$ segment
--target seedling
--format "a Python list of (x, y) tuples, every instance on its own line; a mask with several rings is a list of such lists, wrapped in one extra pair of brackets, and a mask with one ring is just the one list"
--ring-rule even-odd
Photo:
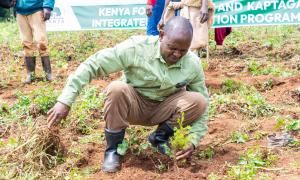
[(175, 127), (174, 130), (174, 134), (171, 138), (170, 142), (172, 147), (173, 155), (177, 154), (175, 153), (186, 148), (190, 145), (190, 138), (191, 140), (190, 131), (191, 127), (189, 126), (183, 127), (183, 123), (185, 119), (184, 118), (184, 112), (182, 112), (180, 117), (177, 120), (177, 124), (178, 122), (179, 127)]
[[(171, 150), (171, 157), (173, 157), (174, 161), (174, 166), (178, 173), (178, 166), (177, 161), (175, 156), (177, 152), (189, 147), (191, 145), (190, 142), (190, 141), (192, 137), (190, 134), (190, 132), (191, 126), (182, 127), (185, 119), (184, 116), (184, 112), (182, 112), (180, 117), (177, 119), (178, 127), (175, 127), (174, 130), (174, 135), (170, 138)], [(184, 159), (183, 161), (185, 161)]]

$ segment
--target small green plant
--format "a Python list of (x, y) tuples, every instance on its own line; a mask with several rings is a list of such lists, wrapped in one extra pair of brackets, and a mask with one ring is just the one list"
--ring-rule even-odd
[(4, 102), (0, 100), (0, 116), (3, 116), (9, 113), (10, 111), (8, 103)]
[(245, 113), (249, 114), (249, 116), (254, 117), (261, 117), (265, 116), (270, 115), (275, 111), (275, 108), (266, 102), (264, 98), (257, 92), (252, 94), (246, 95), (245, 100), (247, 104), (246, 109), (241, 109), (244, 110)]
[(190, 141), (191, 137), (190, 132), (191, 127), (189, 126), (183, 127), (183, 123), (185, 119), (184, 118), (184, 112), (182, 112), (180, 117), (177, 120), (179, 127), (175, 127), (174, 130), (174, 134), (171, 138), (170, 143), (172, 147), (173, 155), (177, 154), (175, 153), (186, 148), (190, 145)]
[(208, 159), (212, 159), (215, 154), (214, 149), (212, 146), (209, 146), (209, 147), (202, 151), (200, 151), (197, 155), (200, 159), (204, 159), (202, 158)]
[(121, 156), (125, 155), (129, 147), (129, 145), (128, 140), (124, 139), (121, 144), (118, 144), (117, 150), (118, 154), (123, 155)]
[(256, 131), (253, 136), (254, 139), (259, 140), (263, 139), (267, 134), (266, 132), (258, 131)]
[(208, 179), (211, 180), (221, 180), (222, 178), (218, 176), (220, 175), (214, 173), (214, 172), (210, 174), (209, 173)]
[(204, 60), (201, 60), (201, 63), (203, 70), (207, 70), (209, 66), (209, 65), (208, 61)]
[(292, 140), (289, 144), (289, 146), (294, 147), (300, 147), (300, 141), (298, 140)]
[(143, 127), (134, 127), (130, 128), (127, 128), (126, 130), (128, 137), (125, 139), (124, 139), (122, 143), (118, 145), (118, 149), (117, 150), (119, 154), (124, 155), (125, 155), (128, 149), (130, 149), (133, 154), (139, 155), (151, 146), (148, 142), (145, 142), (145, 138), (148, 134), (145, 128)]
[(256, 86), (260, 91), (264, 91), (271, 90), (274, 86), (274, 80), (272, 78), (268, 79), (268, 80), (261, 83), (256, 84)]
[(278, 130), (283, 128), (284, 126), (285, 128), (286, 123), (286, 119), (282, 117), (280, 117), (276, 119), (275, 129), (279, 129)]
[(288, 131), (299, 131), (300, 129), (300, 120), (296, 120), (288, 116), (286, 117), (278, 117), (276, 120), (275, 128), (278, 129), (284, 129)]
[(286, 129), (290, 131), (296, 131), (300, 130), (300, 120), (295, 120), (293, 121), (292, 121), (288, 124), (286, 125)]
[(211, 117), (218, 113), (232, 111), (237, 111), (237, 110), (250, 117), (251, 118), (267, 116), (273, 114), (276, 110), (272, 105), (268, 104), (261, 94), (252, 86), (241, 85), (239, 88), (238, 93), (224, 94), (213, 94), (210, 99), (211, 99), (209, 110), (209, 116)]
[(99, 88), (91, 86), (93, 87), (88, 87), (83, 90), (82, 94), (77, 100), (73, 106), (69, 117), (67, 118), (72, 121), (70, 122), (75, 124), (76, 126), (77, 131), (83, 134), (91, 134), (92, 131), (98, 127), (98, 123), (100, 118), (101, 118), (100, 111), (104, 103), (104, 98), (105, 98), (104, 94), (100, 93), (98, 89)]
[(248, 60), (247, 66), (248, 64), (248, 71), (253, 75), (258, 75), (260, 74), (260, 70), (259, 70), (261, 66), (260, 62), (259, 64), (257, 60), (253, 59), (252, 58), (249, 62)]
[(230, 135), (230, 137), (231, 141), (237, 143), (244, 143), (248, 141), (249, 141), (250, 138), (248, 134), (243, 132), (236, 131), (234, 132)]
[(238, 165), (234, 166), (231, 166), (231, 167), (227, 173), (228, 173), (229, 177), (233, 178), (234, 179), (244, 180), (253, 179), (258, 179), (258, 171), (260, 167), (269, 166), (273, 164), (273, 163), (277, 161), (277, 155), (273, 154), (274, 153), (264, 151), (261, 149), (257, 147), (253, 147), (253, 148), (248, 149), (240, 158)]
[(269, 65), (265, 66), (260, 63), (255, 59), (249, 59), (248, 64), (247, 62), (248, 68), (248, 70), (251, 74), (255, 76), (260, 75), (266, 75), (270, 74), (276, 76), (280, 76), (287, 77), (292, 75), (292, 73), (288, 71), (281, 69), (281, 68)]
[(222, 87), (223, 92), (228, 93), (232, 93), (239, 90), (240, 89), (242, 85), (241, 83), (236, 81), (232, 79), (227, 79), (223, 82)]
[(161, 160), (158, 159), (158, 164), (155, 164), (155, 168), (157, 169), (161, 172), (166, 171), (168, 169), (166, 163), (165, 165), (162, 161), (161, 163)]
[(33, 103), (36, 104), (41, 109), (42, 113), (46, 114), (54, 105), (58, 96), (58, 91), (55, 91), (53, 88), (49, 87), (42, 87), (44, 88), (40, 88), (32, 92), (33, 98)]

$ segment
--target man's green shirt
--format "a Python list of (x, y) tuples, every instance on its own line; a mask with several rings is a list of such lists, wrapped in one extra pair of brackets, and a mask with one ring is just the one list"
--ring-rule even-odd
[[(208, 102), (209, 99), (207, 89), (205, 85), (204, 73), (200, 63), (198, 57), (191, 52), (190, 51), (175, 64), (171, 65), (167, 65), (160, 53), (160, 43), (157, 36), (134, 36), (112, 48), (101, 50), (91, 56), (79, 66), (77, 70), (69, 77), (66, 85), (61, 95), (59, 96), (58, 101), (69, 106), (75, 101), (76, 96), (78, 96), (84, 85), (88, 84), (95, 76), (105, 76), (111, 73), (119, 71), (124, 71), (123, 76), (121, 80), (134, 87), (137, 92), (143, 96), (152, 100), (161, 101), (165, 100), (169, 96), (181, 90), (175, 87), (177, 83), (187, 82), (186, 90), (190, 91), (199, 92), (205, 97)], [(207, 112), (192, 124), (191, 133), (192, 137), (191, 141), (196, 146), (207, 131), (207, 122), (208, 116)]]

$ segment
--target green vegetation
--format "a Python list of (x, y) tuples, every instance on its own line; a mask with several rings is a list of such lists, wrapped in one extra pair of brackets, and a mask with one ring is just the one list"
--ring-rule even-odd
[(232, 79), (227, 79), (223, 82), (222, 87), (222, 91), (225, 93), (233, 93), (239, 90), (241, 90), (242, 86), (242, 83), (236, 81)]
[(96, 87), (91, 86), (86, 88), (82, 91), (81, 95), (76, 101), (72, 107), (70, 115), (69, 115), (67, 120), (72, 124), (76, 126), (76, 130), (81, 133), (84, 134), (91, 134), (92, 131), (98, 127), (99, 121), (101, 117), (101, 110), (104, 104), (104, 94), (100, 93), (99, 94), (99, 89)]
[(120, 154), (124, 156), (129, 148), (131, 152), (136, 155), (139, 155), (144, 152), (149, 148), (152, 147), (147, 140), (147, 138), (149, 130), (148, 128), (142, 127), (137, 128), (135, 127), (131, 127), (126, 129), (126, 134), (127, 132), (128, 137), (123, 140), (122, 144), (119, 144), (117, 151)]
[(243, 132), (236, 131), (232, 133), (230, 137), (231, 141), (237, 143), (243, 143), (247, 142), (250, 138), (248, 134)]
[(228, 176), (231, 178), (239, 180), (259, 179), (258, 174), (258, 172), (261, 167), (265, 167), (270, 166), (277, 161), (277, 155), (274, 154), (270, 152), (264, 151), (258, 147), (254, 147), (247, 150), (246, 151), (240, 158), (238, 165), (233, 166), (232, 165), (228, 171)]
[(251, 74), (255, 76), (258, 75), (268, 75), (270, 74), (276, 76), (280, 76), (287, 77), (292, 75), (292, 73), (285, 70), (282, 70), (281, 68), (270, 65), (267, 65), (265, 68), (258, 60), (254, 59), (250, 59), (248, 62), (248, 70)]
[(176, 153), (177, 152), (186, 148), (190, 145), (190, 141), (191, 137), (190, 132), (191, 127), (189, 126), (187, 126), (183, 127), (183, 123), (185, 119), (184, 116), (184, 112), (182, 112), (181, 117), (179, 117), (177, 121), (179, 127), (175, 127), (174, 130), (174, 134), (171, 138), (170, 141), (170, 145), (171, 143), (173, 153), (171, 154), (175, 155)]
[(214, 148), (213, 146), (210, 146), (208, 147), (202, 151), (200, 151), (197, 155), (198, 158), (202, 159), (205, 158), (203, 159), (208, 159), (210, 160), (214, 157), (215, 153)]
[(286, 117), (279, 117), (276, 119), (276, 123), (275, 128), (278, 129), (283, 129), (287, 131), (299, 131), (300, 129), (300, 120), (293, 119), (293, 118), (288, 116)]
[(212, 94), (211, 101), (209, 111), (209, 116), (213, 116), (217, 113), (232, 111), (238, 111), (252, 118), (259, 117), (267, 116), (273, 114), (276, 109), (272, 105), (268, 104), (262, 95), (253, 87), (237, 83), (232, 80), (226, 80), (223, 86), (223, 91), (230, 94)]

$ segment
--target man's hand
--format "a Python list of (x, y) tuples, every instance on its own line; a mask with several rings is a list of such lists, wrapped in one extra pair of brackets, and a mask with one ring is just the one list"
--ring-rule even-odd
[(162, 19), (161, 19), (158, 24), (157, 27), (158, 31), (162, 31), (164, 27), (164, 23)]
[(208, 12), (208, 0), (202, 0), (202, 3), (200, 11), (200, 23), (205, 23), (208, 19), (208, 15), (209, 17)]
[(201, 23), (205, 23), (208, 19), (208, 8), (206, 7), (207, 8), (203, 7), (205, 8), (201, 8), (200, 13), (200, 21)]
[(152, 16), (152, 12), (153, 6), (154, 5), (148, 4), (146, 6), (146, 14), (148, 17)]
[(57, 102), (54, 106), (54, 107), (49, 110), (47, 114), (48, 116), (48, 120), (47, 118), (48, 124), (48, 128), (52, 128), (51, 127), (54, 123), (58, 123), (61, 119), (66, 118), (69, 112), (70, 108), (70, 107), (60, 102)]
[(176, 160), (179, 160), (189, 158), (192, 154), (195, 149), (194, 145), (192, 144), (188, 146), (189, 147), (185, 149), (176, 153)]
[(44, 21), (45, 21), (49, 20), (51, 15), (51, 10), (49, 8), (45, 8), (43, 9), (43, 13)]

